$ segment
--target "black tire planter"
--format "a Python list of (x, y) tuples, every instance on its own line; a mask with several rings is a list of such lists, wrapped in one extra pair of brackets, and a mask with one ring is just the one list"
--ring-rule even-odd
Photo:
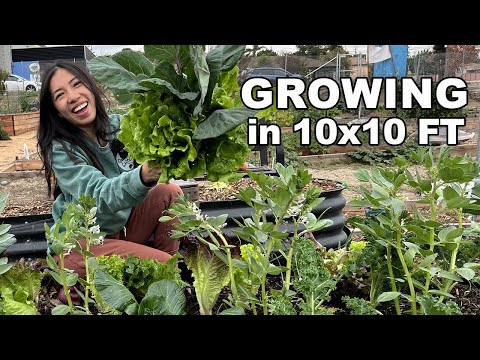
[(338, 248), (344, 245), (348, 238), (350, 232), (345, 230), (345, 217), (343, 210), (346, 204), (346, 200), (342, 194), (345, 187), (337, 182), (338, 188), (334, 190), (324, 191), (319, 195), (325, 198), (323, 202), (318, 207), (314, 208), (312, 212), (317, 216), (321, 215), (324, 212), (322, 219), (329, 219), (333, 221), (332, 225), (313, 234), (319, 243), (327, 248)]
[[(51, 227), (54, 223), (51, 213), (44, 215), (38, 215), (11, 217), (0, 218), (0, 224), (8, 224), (12, 225), (9, 231), (18, 240), (0, 256), (6, 256), (12, 261), (22, 258), (31, 259), (46, 257), (47, 244), (44, 225), (45, 221)], [(345, 244), (350, 232), (344, 225), (345, 218), (343, 211), (346, 201), (342, 194), (344, 187), (339, 185), (339, 189), (322, 192), (320, 196), (326, 198), (320, 205), (311, 211), (317, 216), (323, 214), (322, 218), (333, 220), (333, 225), (312, 234), (319, 243), (327, 248), (338, 248)], [(224, 230), (225, 234), (230, 237), (235, 237), (233, 230), (239, 228), (234, 219), (242, 222), (243, 218), (251, 217), (252, 209), (245, 202), (238, 200), (229, 200), (227, 201), (220, 201), (200, 202), (199, 207), (206, 216), (218, 216), (228, 213), (227, 224)], [(280, 231), (286, 231), (293, 234), (293, 225), (290, 221), (280, 227)]]
[[(333, 225), (313, 233), (316, 240), (323, 246), (327, 248), (338, 248), (345, 244), (348, 238), (349, 232), (344, 225), (345, 217), (343, 210), (346, 204), (346, 200), (341, 193), (346, 188), (337, 181), (337, 188), (333, 190), (323, 191), (319, 196), (325, 198), (323, 202), (311, 211), (318, 217), (323, 214), (322, 219), (329, 219), (333, 221)], [(228, 214), (227, 225), (224, 229), (225, 234), (230, 237), (235, 236), (232, 230), (238, 228), (234, 220), (235, 219), (241, 222), (243, 218), (247, 218), (251, 217), (253, 209), (244, 202), (240, 200), (226, 200), (224, 201), (218, 201), (202, 202), (198, 205), (202, 212), (210, 216), (219, 216), (223, 214)], [(293, 224), (287, 221), (287, 224), (280, 227), (280, 231), (286, 231), (293, 234)], [(269, 215), (266, 220), (272, 220), (273, 216)]]
[(0, 218), (0, 224), (10, 224), (11, 226), (9, 233), (13, 234), (17, 239), (16, 243), (9, 247), (1, 256), (5, 256), (9, 258), (9, 261), (17, 260), (23, 257), (27, 260), (31, 260), (37, 258), (46, 258), (47, 242), (45, 236), (45, 231), (44, 224), (46, 223), (51, 227), (54, 223), (51, 214), (45, 214), (43, 215), (38, 215), (11, 217)]

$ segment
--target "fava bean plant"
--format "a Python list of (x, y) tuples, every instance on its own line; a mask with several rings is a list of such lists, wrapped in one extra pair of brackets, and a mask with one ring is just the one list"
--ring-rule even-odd
[[(360, 198), (348, 203), (352, 206), (366, 206), (376, 215), (350, 221), (355, 226), (361, 229), (370, 242), (364, 250), (363, 264), (370, 267), (371, 305), (375, 307), (382, 303), (394, 302), (396, 314), (408, 313), (413, 314), (457, 314), (461, 311), (453, 301), (453, 289), (459, 283), (471, 281), (475, 276), (475, 271), (480, 265), (474, 261), (480, 253), (479, 234), (479, 225), (473, 221), (466, 227), (464, 221), (464, 213), (479, 213), (480, 188), (477, 183), (480, 169), (478, 163), (470, 156), (451, 156), (451, 148), (447, 146), (436, 148), (420, 148), (410, 152), (409, 156), (395, 158), (396, 168), (374, 168), (370, 171), (362, 170), (356, 173), (356, 177), (367, 185), (360, 187)], [(423, 205), (421, 210), (414, 204), (411, 208), (406, 205), (406, 200), (402, 195), (401, 190), (406, 188), (418, 192), (422, 198), (416, 202)], [(452, 224), (442, 224), (441, 216), (447, 212), (456, 214), (457, 223)], [(418, 166), (414, 174), (409, 169), (414, 163)]]

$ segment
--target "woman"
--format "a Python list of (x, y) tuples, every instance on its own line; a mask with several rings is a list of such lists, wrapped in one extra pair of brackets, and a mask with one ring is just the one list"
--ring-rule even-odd
[[(55, 200), (53, 206), (52, 213), (54, 220), (61, 218), (67, 202), (78, 202), (79, 195), (84, 194), (96, 199), (97, 213), (97, 223), (102, 231), (107, 233), (103, 244), (91, 247), (92, 253), (97, 256), (114, 254), (121, 255), (133, 255), (142, 258), (150, 258), (165, 262), (178, 251), (179, 241), (170, 238), (169, 234), (173, 227), (173, 223), (160, 223), (158, 220), (182, 191), (177, 184), (157, 184), (161, 170), (150, 166), (146, 162), (136, 167), (123, 150), (120, 142), (114, 138), (119, 131), (119, 116), (108, 116), (102, 100), (103, 94), (98, 87), (94, 78), (81, 66), (65, 61), (58, 61), (44, 73), (40, 98), (40, 123), (38, 133), (38, 150), (44, 165), (49, 197), (52, 193), (52, 184), (51, 179), (54, 174), (56, 185), (54, 191)], [(85, 268), (82, 255), (74, 251), (66, 257), (65, 266), (85, 278)], [(146, 245), (153, 234), (153, 241), (150, 247)]]

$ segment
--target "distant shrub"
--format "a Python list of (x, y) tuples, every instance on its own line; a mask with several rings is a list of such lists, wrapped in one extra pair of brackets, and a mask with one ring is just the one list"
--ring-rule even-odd
[(2, 128), (1, 123), (0, 126), (0, 140), (9, 140), (11, 139), (6, 131)]

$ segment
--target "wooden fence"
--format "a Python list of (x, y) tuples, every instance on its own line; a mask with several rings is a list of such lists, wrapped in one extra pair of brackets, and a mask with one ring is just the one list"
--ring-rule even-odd
[(2, 129), (7, 132), (9, 136), (14, 136), (22, 134), (37, 129), (39, 125), (39, 113), (37, 110), (36, 112), (32, 112), (12, 114), (0, 115), (0, 124)]

